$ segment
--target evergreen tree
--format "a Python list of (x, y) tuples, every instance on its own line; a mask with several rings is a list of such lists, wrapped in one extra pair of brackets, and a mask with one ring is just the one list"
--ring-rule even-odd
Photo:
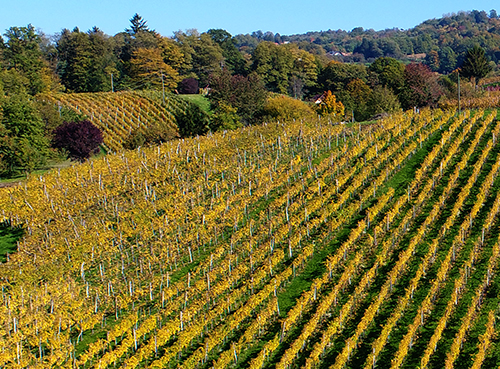
[(149, 31), (149, 29), (147, 25), (147, 21), (142, 18), (138, 13), (135, 13), (133, 17), (130, 20), (131, 25), (129, 29), (125, 29), (127, 30), (125, 31), (131, 35), (135, 35), (141, 32)]
[(476, 45), (471, 49), (468, 50), (461, 68), (462, 75), (467, 78), (470, 78), (474, 82), (476, 86), (480, 79), (485, 77), (491, 70), (491, 66), (489, 64), (488, 58), (486, 57), (484, 49)]

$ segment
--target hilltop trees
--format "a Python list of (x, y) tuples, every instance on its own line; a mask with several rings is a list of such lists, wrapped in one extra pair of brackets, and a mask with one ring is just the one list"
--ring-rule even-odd
[(200, 82), (203, 87), (207, 85), (210, 74), (220, 70), (224, 65), (224, 60), (223, 50), (220, 45), (216, 42), (210, 34), (206, 33), (200, 33), (195, 29), (184, 32), (176, 32), (174, 38), (179, 46), (181, 51), (184, 56), (184, 64), (180, 71), (183, 74), (187, 77), (196, 77)]
[(215, 43), (216, 43), (221, 47), (224, 60), (224, 67), (230, 70), (234, 74), (247, 75), (247, 70), (246, 63), (242, 55), (236, 46), (236, 41), (228, 31), (221, 29), (209, 29), (207, 32)]
[[(14, 82), (14, 88), (20, 88), (31, 95), (50, 89), (52, 76), (45, 61), (40, 47), (41, 39), (31, 24), (26, 27), (12, 27), (8, 29), (4, 35), (5, 41), (0, 39), (1, 49), (0, 60), (5, 72), (4, 76), (9, 80), (6, 84), (11, 86)], [(4, 91), (8, 92), (8, 86)]]
[(111, 86), (110, 77), (106, 72), (113, 69), (117, 59), (111, 55), (111, 45), (107, 36), (99, 28), (95, 27), (87, 32), (81, 32), (77, 27), (71, 31), (64, 29), (58, 41), (56, 46), (59, 57), (58, 68), (62, 83), (69, 92), (88, 92), (111, 91)]
[(252, 55), (252, 70), (256, 72), (261, 77), (265, 84), (266, 88), (273, 92), (285, 94), (288, 92), (289, 84), (289, 79), (293, 66), (293, 54), (286, 48), (269, 41), (264, 41), (257, 46)]

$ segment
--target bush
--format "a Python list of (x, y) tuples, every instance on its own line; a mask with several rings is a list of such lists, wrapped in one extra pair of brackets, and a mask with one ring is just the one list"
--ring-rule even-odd
[(65, 122), (79, 122), (88, 118), (85, 115), (78, 113), (74, 110), (70, 108), (63, 106), (58, 106), (49, 101), (38, 100), (35, 104), (38, 112), (40, 116), (44, 123), (45, 136), (51, 139), (56, 128), (63, 124)]
[(169, 126), (158, 124), (152, 124), (154, 125), (149, 125), (146, 129), (142, 128), (136, 129), (127, 139), (123, 144), (124, 149), (135, 149), (141, 146), (159, 145), (164, 142), (166, 142), (178, 137), (178, 133)]
[(289, 121), (294, 119), (298, 119), (310, 117), (314, 113), (312, 109), (305, 102), (283, 95), (276, 95), (268, 99), (264, 107), (264, 112), (265, 116), (273, 120), (285, 121)]
[(396, 95), (388, 87), (384, 87), (376, 86), (371, 93), (368, 99), (367, 104), (367, 110), (371, 117), (372, 116), (383, 113), (392, 113), (401, 109), (399, 101)]
[(223, 102), (220, 102), (213, 112), (211, 119), (211, 126), (213, 130), (231, 130), (242, 127), (238, 114), (237, 116), (237, 109)]
[(198, 94), (199, 92), (199, 85), (198, 81), (194, 78), (184, 78), (179, 84), (178, 89), (179, 93), (184, 94)]
[(99, 147), (103, 142), (103, 136), (101, 131), (88, 120), (86, 120), (79, 122), (67, 122), (55, 129), (52, 144), (54, 148), (66, 150), (70, 158), (81, 161), (89, 158), (91, 154), (99, 152)]
[(208, 132), (211, 130), (211, 123), (207, 113), (205, 113), (197, 104), (189, 103), (185, 110), (176, 114), (176, 121), (181, 137), (186, 137), (206, 134)]

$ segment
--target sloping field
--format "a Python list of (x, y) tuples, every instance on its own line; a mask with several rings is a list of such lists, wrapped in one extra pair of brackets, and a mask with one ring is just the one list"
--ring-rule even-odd
[(114, 152), (123, 149), (122, 144), (135, 129), (144, 129), (153, 124), (159, 124), (171, 129), (173, 137), (178, 137), (178, 128), (176, 124), (175, 115), (178, 111), (183, 111), (190, 103), (179, 97), (170, 94), (165, 97), (165, 106), (160, 92), (149, 91), (135, 91), (131, 92), (74, 93), (70, 94), (63, 93), (42, 95), (40, 99), (52, 102), (60, 106), (66, 106), (87, 116), (103, 133), (105, 145)]
[(28, 180), (25, 186), (0, 191), (1, 220), (25, 228), (25, 235), (8, 262), (0, 265), (0, 283), (2, 287), (0, 338), (0, 366), (7, 368), (30, 367), (97, 368), (214, 368), (327, 368), (497, 368), (499, 327), (495, 322), (499, 307), (500, 201), (499, 123), (494, 112), (475, 111), (462, 114), (429, 110), (393, 116), (372, 125), (331, 125), (321, 121), (266, 125), (164, 144), (157, 148), (116, 154)]

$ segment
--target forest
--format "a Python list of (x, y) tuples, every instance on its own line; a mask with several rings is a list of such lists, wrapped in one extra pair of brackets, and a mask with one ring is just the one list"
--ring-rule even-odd
[(187, 113), (181, 118), (188, 121), (181, 135), (186, 136), (256, 124), (271, 120), (280, 120), (313, 114), (330, 115), (333, 121), (364, 121), (385, 113), (424, 107), (447, 107), (457, 97), (459, 78), (463, 78), (460, 95), (465, 98), (483, 97), (486, 90), (497, 89), (497, 79), (483, 79), (498, 74), (498, 62), (500, 55), (500, 20), (495, 10), (489, 12), (473, 10), (426, 21), (412, 29), (368, 30), (359, 27), (350, 31), (332, 30), (289, 36), (259, 31), (250, 34), (234, 36), (222, 28), (200, 32), (195, 29), (174, 32), (172, 37), (163, 36), (148, 26), (147, 21), (137, 14), (132, 17), (128, 28), (114, 36), (106, 35), (97, 26), (87, 31), (63, 29), (58, 35), (47, 35), (33, 25), (10, 27), (0, 39), (0, 173), (6, 175), (39, 167), (55, 155), (64, 155), (54, 147), (54, 130), (65, 121), (84, 120), (73, 110), (48, 104), (40, 95), (55, 93), (84, 93), (152, 90), (183, 95), (200, 93), (209, 99), (209, 108)]

